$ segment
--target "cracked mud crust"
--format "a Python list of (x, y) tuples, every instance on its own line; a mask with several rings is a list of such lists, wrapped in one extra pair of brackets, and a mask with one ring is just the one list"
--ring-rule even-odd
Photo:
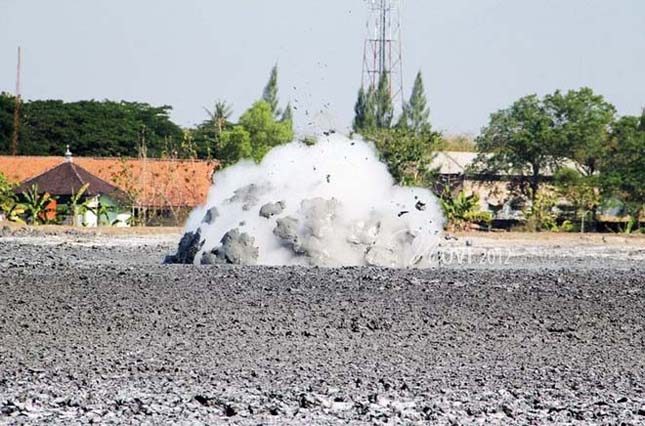
[[(563, 243), (562, 248), (535, 252), (515, 250), (511, 265), (483, 266), (448, 264), (433, 270), (346, 269), (159, 265), (176, 243), (176, 236), (102, 237), (78, 236), (50, 237), (31, 236), (0, 238), (0, 424), (267, 424), (613, 424), (645, 424), (645, 270), (641, 261), (642, 247), (598, 247), (585, 254)], [(444, 250), (466, 247), (480, 254), (487, 247), (476, 238), (467, 246), (463, 235), (456, 241), (447, 241)]]

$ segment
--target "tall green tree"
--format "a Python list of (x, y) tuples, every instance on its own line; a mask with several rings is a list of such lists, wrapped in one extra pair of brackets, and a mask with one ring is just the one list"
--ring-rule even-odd
[(522, 98), (517, 101), (509, 108), (501, 110), (491, 115), (490, 122), (482, 131), (480, 136), (476, 140), (477, 149), (480, 153), (475, 164), (478, 171), (493, 174), (506, 173), (521, 177), (528, 182), (528, 190), (524, 192), (535, 202), (540, 183), (544, 172), (555, 166), (561, 157), (560, 150), (555, 133), (555, 122), (543, 102), (535, 94)]
[(359, 90), (356, 102), (354, 108), (355, 115), (352, 126), (354, 132), (361, 134), (365, 132), (373, 131), (376, 127), (376, 98), (374, 89), (371, 85), (367, 91), (362, 86)]
[(599, 163), (606, 154), (609, 147), (609, 136), (611, 125), (615, 119), (616, 109), (600, 95), (596, 95), (591, 88), (582, 88), (564, 93), (558, 90), (554, 94), (545, 96), (544, 101), (545, 105), (552, 117), (555, 127), (555, 134), (563, 157), (575, 162), (582, 175), (576, 178), (574, 174), (565, 171), (563, 176), (567, 179), (559, 179), (561, 191), (574, 205), (578, 205), (581, 216), (581, 228), (584, 229), (585, 220), (587, 212), (591, 212), (591, 225), (595, 225), (600, 199), (596, 197), (591, 197), (589, 193), (590, 188), (594, 188), (596, 184), (596, 176)]
[(353, 132), (359, 132), (365, 128), (365, 124), (366, 118), (365, 119), (366, 111), (366, 100), (367, 95), (365, 90), (363, 86), (361, 86), (358, 92), (357, 99), (354, 106), (354, 117), (352, 125)]
[(556, 129), (556, 137), (565, 157), (577, 163), (585, 175), (592, 176), (597, 170), (599, 161), (605, 154), (609, 146), (609, 134), (611, 126), (615, 118), (616, 109), (600, 95), (596, 95), (590, 88), (581, 88), (583, 89), (569, 91), (565, 94), (558, 91), (551, 95), (547, 95), (544, 100), (545, 106), (551, 115)]
[[(242, 158), (252, 158), (258, 163), (270, 149), (276, 146), (293, 141), (294, 135), (291, 121), (276, 120), (273, 115), (269, 104), (261, 99), (242, 115), (237, 126), (230, 130), (225, 130), (222, 134), (223, 147), (221, 158), (226, 164), (232, 164)], [(234, 147), (235, 143), (244, 146)]]
[(293, 108), (290, 101), (285, 108), (285, 109), (282, 114), (281, 119), (282, 122), (288, 122), (293, 123)]
[(250, 134), (241, 126), (234, 126), (232, 129), (224, 131), (221, 136), (221, 143), (219, 159), (226, 166), (234, 164), (240, 160), (246, 158), (253, 158), (253, 148)]
[(217, 133), (221, 133), (227, 125), (231, 116), (233, 112), (232, 106), (225, 101), (220, 100), (215, 103), (212, 113), (209, 113), (211, 121)]
[(623, 202), (627, 213), (631, 215), (636, 222), (644, 208), (645, 202), (645, 127), (643, 127), (643, 118), (628, 116), (619, 119), (613, 126), (610, 146), (600, 166), (600, 173), (599, 178), (601, 187), (605, 197), (617, 198)]
[(220, 136), (223, 131), (233, 126), (230, 120), (233, 110), (231, 105), (225, 101), (217, 100), (212, 109), (204, 108), (209, 117), (190, 131), (192, 137), (197, 150), (197, 154), (199, 158), (220, 158), (221, 143)]
[(417, 133), (423, 131), (429, 131), (431, 127), (429, 119), (430, 113), (428, 105), (421, 72), (419, 71), (417, 74), (409, 101), (404, 106), (401, 120), (399, 121), (400, 125), (408, 127)]
[(269, 79), (264, 89), (262, 98), (270, 107), (271, 112), (274, 118), (278, 118), (281, 114), (279, 107), (278, 88), (278, 68), (277, 64), (272, 67)]
[[(436, 172), (431, 169), (430, 165), (441, 140), (441, 135), (431, 130), (430, 126), (415, 125), (415, 130), (409, 127), (405, 109), (399, 119), (397, 126), (392, 126), (394, 118), (394, 108), (390, 91), (389, 78), (385, 74), (380, 77), (377, 88), (370, 84), (367, 90), (363, 87), (359, 89), (357, 98), (354, 108), (355, 115), (352, 125), (354, 131), (374, 143), (381, 158), (387, 165), (390, 172), (398, 184), (421, 186), (430, 186), (436, 178)], [(416, 85), (414, 100), (415, 107), (423, 112), (422, 99), (418, 94), (419, 90), (423, 91), (422, 81), (420, 86)], [(416, 117), (424, 117), (422, 112)]]
[(380, 129), (387, 129), (391, 128), (394, 115), (394, 110), (391, 93), (389, 79), (387, 74), (383, 73), (380, 78), (376, 92), (376, 97), (375, 101), (376, 107), (376, 127)]
[(390, 173), (399, 185), (430, 187), (434, 182), (436, 177), (436, 171), (431, 166), (437, 149), (441, 141), (441, 133), (429, 131), (418, 133), (413, 132), (409, 129), (397, 128), (390, 129), (376, 129), (363, 135), (367, 139), (373, 141), (381, 158), (387, 165)]

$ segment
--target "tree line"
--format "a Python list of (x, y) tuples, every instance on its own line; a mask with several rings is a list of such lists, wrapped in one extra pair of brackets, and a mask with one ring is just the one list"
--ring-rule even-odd
[(372, 85), (359, 89), (354, 109), (353, 132), (375, 143), (377, 150), (397, 183), (404, 185), (430, 186), (436, 174), (431, 168), (434, 152), (441, 146), (442, 134), (433, 130), (430, 121), (430, 112), (420, 71), (416, 77), (409, 100), (404, 103), (399, 117), (395, 117), (388, 74), (381, 74), (376, 88)]
[(531, 213), (540, 214), (538, 206), (542, 204), (547, 210), (554, 204), (553, 200), (545, 202), (546, 193), (540, 191), (547, 176), (558, 195), (565, 197), (572, 204), (577, 219), (583, 221), (588, 215), (591, 222), (595, 222), (597, 211), (602, 206), (619, 206), (623, 213), (632, 217), (632, 225), (637, 223), (643, 212), (645, 196), (645, 109), (641, 116), (617, 116), (615, 107), (588, 87), (564, 93), (560, 91), (541, 97), (534, 95), (523, 97), (510, 106), (491, 115), (489, 123), (476, 140), (476, 147), (480, 153), (473, 173), (505, 173), (520, 177), (518, 191), (531, 200)]
[[(274, 146), (293, 140), (293, 110), (289, 103), (281, 110), (278, 95), (278, 67), (274, 66), (260, 99), (241, 115), (237, 123), (231, 122), (232, 108), (227, 102), (217, 101), (212, 109), (207, 109), (208, 118), (193, 128), (183, 129), (170, 119), (171, 106), (166, 105), (158, 107), (138, 102), (95, 101), (64, 102), (59, 100), (42, 100), (28, 101), (21, 104), (18, 151), (18, 155), (63, 155), (67, 145), (71, 145), (74, 155), (104, 157), (138, 157), (144, 147), (146, 156), (153, 157), (214, 158), (229, 164), (248, 157), (258, 160)], [(0, 93), (0, 155), (11, 155), (16, 98), (8, 93)]]
[[(557, 228), (557, 197), (565, 198), (574, 210), (574, 219), (581, 222), (583, 231), (585, 219), (594, 224), (600, 207), (614, 207), (631, 218), (630, 226), (637, 225), (645, 207), (645, 109), (641, 116), (617, 116), (616, 108), (588, 87), (566, 92), (558, 91), (543, 97), (532, 95), (521, 98), (508, 107), (494, 113), (475, 141), (475, 149), (479, 154), (466, 174), (492, 180), (502, 177), (513, 177), (509, 183), (511, 192), (515, 191), (529, 200), (528, 219), (537, 222), (534, 227), (552, 229)], [(429, 167), (435, 152), (445, 147), (445, 140), (440, 133), (433, 131), (421, 73), (416, 78), (409, 100), (404, 103), (400, 117), (394, 117), (387, 74), (382, 76), (376, 87), (360, 87), (355, 106), (353, 131), (374, 142), (398, 183), (428, 186), (436, 183), (436, 171)], [(475, 195), (453, 194), (449, 191), (438, 191), (447, 210), (455, 210), (458, 200), (474, 209), (477, 204)], [(458, 216), (483, 217), (475, 212), (462, 212)]]
[[(144, 103), (132, 102), (94, 101), (65, 102), (58, 100), (36, 100), (22, 103), (20, 110), (20, 117), (18, 155), (63, 155), (67, 145), (72, 145), (76, 154), (86, 156), (136, 156), (137, 145), (142, 139), (146, 140), (150, 156), (160, 156), (165, 143), (170, 140), (182, 138), (183, 130), (169, 119), (170, 106), (155, 107)], [(3, 92), (0, 96), (0, 154), (6, 155), (11, 154), (14, 128), (13, 119), (15, 104), (15, 97)]]
[[(514, 176), (513, 189), (530, 201), (529, 214), (548, 217), (547, 211), (553, 206), (554, 191), (540, 191), (547, 179), (557, 194), (569, 199), (579, 217), (589, 216), (592, 223), (600, 206), (612, 200), (635, 219), (643, 213), (645, 178), (645, 110), (642, 116), (618, 116), (614, 106), (588, 88), (565, 92), (557, 91), (542, 97), (531, 95), (520, 98), (508, 107), (495, 112), (474, 142), (474, 148), (480, 154), (468, 173), (480, 176)], [(135, 102), (92, 101), (66, 102), (51, 100), (25, 102), (20, 110), (19, 155), (62, 155), (66, 145), (71, 144), (76, 155), (93, 156), (137, 157), (144, 147), (146, 156), (154, 157), (218, 159), (226, 166), (245, 158), (259, 161), (273, 147), (294, 140), (293, 109), (290, 103), (281, 108), (279, 98), (278, 67), (274, 65), (260, 97), (233, 123), (231, 105), (221, 100), (206, 110), (207, 118), (194, 128), (183, 129), (170, 120), (171, 106), (158, 107)], [(381, 75), (377, 84), (359, 88), (354, 109), (352, 136), (372, 141), (396, 182), (405, 185), (436, 187), (437, 173), (431, 165), (436, 152), (446, 147), (445, 137), (433, 128), (422, 75), (420, 71), (398, 117), (395, 113), (388, 74)], [(3, 92), (0, 96), (0, 154), (11, 153), (15, 97)]]

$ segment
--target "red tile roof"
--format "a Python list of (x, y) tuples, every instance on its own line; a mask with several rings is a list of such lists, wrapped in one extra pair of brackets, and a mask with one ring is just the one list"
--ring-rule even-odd
[[(90, 173), (115, 186), (131, 196), (135, 201), (135, 205), (145, 207), (193, 207), (203, 203), (211, 183), (212, 172), (220, 165), (217, 161), (115, 158), (74, 157), (72, 161)], [(59, 165), (65, 161), (63, 157), (11, 156), (0, 156), (0, 170), (8, 180), (19, 183), (37, 176)]]

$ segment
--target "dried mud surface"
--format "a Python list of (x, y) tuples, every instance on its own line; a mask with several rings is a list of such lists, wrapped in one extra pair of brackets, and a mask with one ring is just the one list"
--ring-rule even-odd
[(0, 424), (316, 424), (645, 424), (645, 275), (642, 246), (575, 246), (523, 248), (514, 243), (510, 261), (491, 264), (476, 261), (491, 248), (477, 241), (451, 240), (444, 250), (469, 248), (474, 257), (464, 264), (445, 261), (438, 269), (418, 271), (365, 268), (327, 269), (159, 265), (164, 256), (175, 248), (177, 236), (95, 237), (84, 235), (45, 236), (25, 234), (0, 237)]

